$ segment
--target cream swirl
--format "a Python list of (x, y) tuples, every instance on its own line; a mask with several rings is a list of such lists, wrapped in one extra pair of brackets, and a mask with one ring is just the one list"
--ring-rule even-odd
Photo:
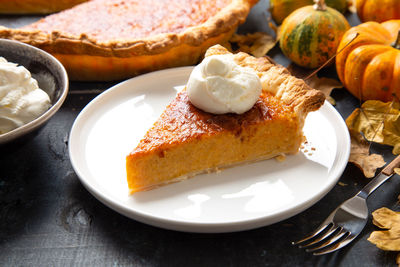
[(231, 113), (241, 114), (249, 110), (255, 103), (258, 99), (261, 93), (262, 87), (260, 80), (256, 72), (252, 69), (247, 67), (243, 67), (237, 64), (233, 59), (231, 55), (214, 55), (205, 58), (200, 64), (195, 67), (190, 76), (187, 86), (187, 90), (189, 98), (192, 104), (198, 108), (210, 113), (218, 114)]

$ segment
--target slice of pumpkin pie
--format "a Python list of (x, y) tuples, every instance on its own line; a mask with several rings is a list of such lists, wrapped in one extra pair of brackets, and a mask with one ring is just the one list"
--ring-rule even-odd
[(146, 190), (170, 183), (180, 181), (197, 174), (244, 163), (267, 159), (280, 155), (297, 153), (304, 139), (302, 130), (306, 116), (311, 111), (317, 110), (324, 102), (324, 95), (319, 91), (310, 88), (301, 80), (291, 76), (285, 68), (274, 64), (268, 58), (256, 58), (244, 53), (232, 54), (220, 45), (209, 48), (205, 59), (193, 71), (186, 86), (166, 108), (160, 117), (135, 148), (126, 158), (127, 179), (130, 193)]

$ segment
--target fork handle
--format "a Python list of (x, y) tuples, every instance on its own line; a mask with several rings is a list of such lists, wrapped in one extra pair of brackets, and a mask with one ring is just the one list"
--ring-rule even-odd
[(374, 191), (387, 180), (392, 176), (394, 172), (394, 168), (400, 166), (400, 155), (399, 155), (382, 170), (381, 173), (374, 178), (356, 195), (365, 199)]
[(386, 174), (384, 175), (389, 175), (393, 174), (395, 168), (400, 166), (400, 155), (399, 155), (382, 170), (382, 173)]

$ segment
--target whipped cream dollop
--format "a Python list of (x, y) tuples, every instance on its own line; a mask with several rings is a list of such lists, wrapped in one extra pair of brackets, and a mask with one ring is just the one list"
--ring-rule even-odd
[(31, 121), (38, 117), (42, 114), (51, 106), (49, 97), (46, 92), (40, 89), (36, 80), (31, 77), (31, 73), (24, 67), (8, 61), (2, 57), (0, 57), (0, 134), (6, 133)]
[(259, 78), (256, 72), (252, 69), (238, 65), (233, 59), (231, 55), (215, 55), (207, 57), (198, 65), (194, 69), (191, 74), (187, 86), (187, 90), (189, 99), (194, 106), (207, 112), (216, 114), (233, 113), (241, 114), (251, 109), (260, 96), (262, 90), (262, 86)]

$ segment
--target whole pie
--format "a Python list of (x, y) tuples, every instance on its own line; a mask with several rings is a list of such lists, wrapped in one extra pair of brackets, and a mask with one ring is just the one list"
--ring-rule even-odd
[(208, 47), (218, 43), (226, 42), (235, 31), (238, 25), (244, 22), (251, 8), (258, 0), (103, 0), (91, 0), (64, 11), (46, 17), (34, 23), (19, 29), (0, 27), (0, 38), (8, 38), (24, 42), (36, 46), (49, 52), (59, 59), (66, 68), (72, 80), (112, 80), (125, 78), (145, 72), (171, 67), (195, 64), (204, 54)]
[[(133, 151), (126, 158), (127, 181), (131, 193), (151, 189), (166, 184), (179, 181), (200, 173), (213, 171), (234, 165), (266, 159), (285, 154), (292, 154), (297, 153), (304, 138), (302, 130), (306, 116), (309, 112), (317, 110), (324, 102), (325, 96), (319, 91), (312, 89), (301, 80), (294, 77), (283, 67), (273, 63), (267, 58), (255, 58), (245, 53), (239, 53), (231, 56), (239, 66), (253, 68), (260, 78), (262, 85), (262, 92), (258, 100), (250, 110), (242, 114), (234, 114), (230, 113), (218, 115), (205, 112), (192, 105), (185, 89), (177, 94), (176, 98), (168, 105), (163, 113)], [(230, 53), (226, 49), (218, 45), (208, 49), (206, 56)]]

